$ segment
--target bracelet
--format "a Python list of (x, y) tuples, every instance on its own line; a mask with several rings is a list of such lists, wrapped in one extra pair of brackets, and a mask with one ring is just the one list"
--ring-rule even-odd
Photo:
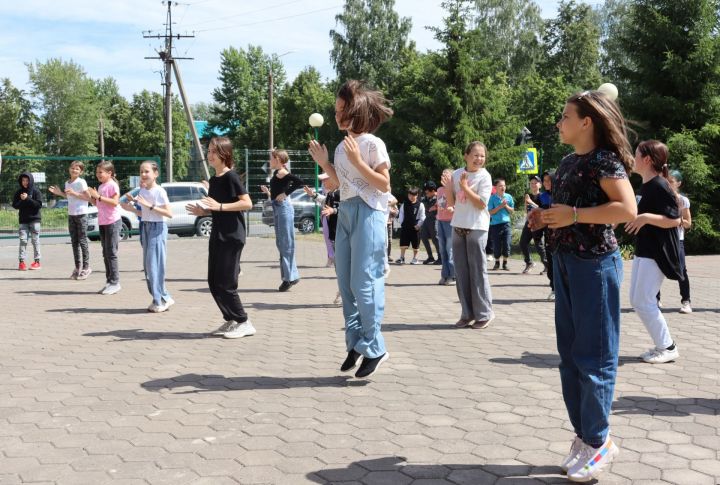
[(221, 202), (220, 205), (219, 211), (221, 211), (222, 213), (223, 209), (223, 205)]
[(157, 206), (153, 205), (149, 208), (150, 211), (151, 209), (151, 211), (155, 209), (155, 207)]
[(573, 224), (577, 224), (578, 220), (578, 216), (577, 207), (574, 206), (573, 209)]

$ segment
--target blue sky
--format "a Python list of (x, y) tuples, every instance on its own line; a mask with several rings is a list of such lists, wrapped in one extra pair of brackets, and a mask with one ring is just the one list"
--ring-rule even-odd
[[(0, 78), (7, 77), (17, 86), (28, 90), (27, 63), (57, 57), (79, 63), (92, 78), (114, 77), (117, 81), (122, 94), (127, 97), (142, 90), (160, 91), (162, 62), (143, 58), (156, 55), (155, 50), (161, 46), (160, 41), (143, 38), (142, 32), (164, 33), (166, 7), (158, 0), (121, 0), (113, 2), (99, 2), (95, 0), (9, 0), (0, 2)], [(219, 85), (217, 79), (221, 50), (230, 46), (245, 47), (249, 44), (260, 45), (265, 51), (278, 54), (295, 51), (281, 57), (290, 80), (307, 65), (314, 65), (327, 78), (335, 77), (329, 59), (330, 43), (328, 33), (335, 25), (334, 16), (342, 10), (342, 0), (187, 0), (173, 8), (176, 33), (195, 32), (196, 38), (176, 40), (175, 56), (195, 57), (180, 64), (184, 82), (191, 102), (212, 101), (212, 90)], [(443, 14), (439, 0), (396, 0), (396, 10), (403, 16), (411, 17), (413, 21), (412, 37), (420, 50), (435, 49), (438, 45), (425, 26), (439, 25)], [(558, 2), (544, 0), (539, 1), (544, 17), (554, 16)]]

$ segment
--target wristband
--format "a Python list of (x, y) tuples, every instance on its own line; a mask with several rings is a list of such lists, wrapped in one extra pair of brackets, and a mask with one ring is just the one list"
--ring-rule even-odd
[(223, 209), (223, 205), (221, 202), (220, 205), (219, 211), (221, 211), (222, 213)]
[(578, 216), (577, 207), (573, 207), (573, 224), (577, 224), (578, 218)]
[(151, 211), (155, 209), (155, 207), (157, 206), (153, 205), (149, 208)]

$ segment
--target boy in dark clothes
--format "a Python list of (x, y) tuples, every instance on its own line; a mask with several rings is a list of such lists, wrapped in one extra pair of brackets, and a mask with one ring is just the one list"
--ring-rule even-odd
[(419, 231), (422, 226), (425, 216), (424, 206), (418, 199), (419, 189), (416, 187), (412, 187), (408, 190), (407, 201), (401, 205), (399, 212), (399, 220), (401, 228), (400, 237), (401, 257), (395, 262), (398, 264), (405, 264), (405, 252), (411, 244), (413, 248), (413, 258), (410, 264), (418, 264), (417, 258), (419, 247)]
[(25, 271), (28, 267), (25, 262), (28, 237), (30, 233), (34, 252), (34, 262), (30, 264), (29, 269), (34, 270), (41, 269), (40, 260), (41, 256), (39, 239), (41, 216), (40, 210), (42, 206), (42, 200), (40, 191), (34, 185), (34, 180), (32, 174), (28, 172), (23, 172), (18, 178), (18, 182), (20, 186), (19, 190), (14, 194), (12, 207), (19, 210), (19, 263), (18, 270)]

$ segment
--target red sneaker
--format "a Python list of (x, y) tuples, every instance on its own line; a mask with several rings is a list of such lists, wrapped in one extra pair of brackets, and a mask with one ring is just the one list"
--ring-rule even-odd
[(19, 263), (18, 270), (21, 271), (26, 271), (27, 269), (26, 263), (24, 261), (20, 261)]
[(32, 263), (31, 264), (29, 268), (31, 270), (37, 270), (41, 269), (41, 267), (40, 262), (36, 261)]

